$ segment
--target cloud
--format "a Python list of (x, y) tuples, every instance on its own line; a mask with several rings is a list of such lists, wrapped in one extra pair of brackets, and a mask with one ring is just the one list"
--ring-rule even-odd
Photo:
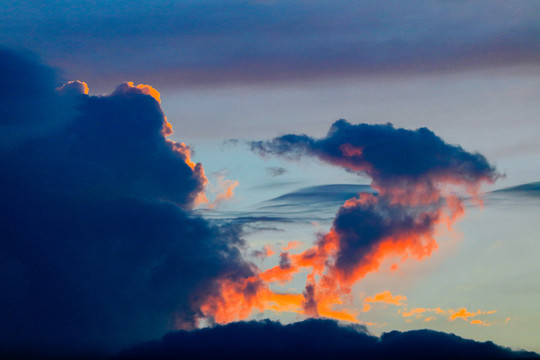
[(267, 320), (258, 322), (242, 322), (198, 330), (191, 332), (181, 331), (168, 334), (158, 341), (149, 342), (124, 351), (119, 355), (118, 359), (150, 359), (190, 358), (209, 359), (213, 358), (236, 359), (251, 359), (255, 357), (263, 359), (296, 359), (300, 358), (319, 359), (352, 359), (365, 358), (388, 359), (452, 359), (539, 358), (538, 354), (522, 351), (515, 351), (495, 345), (491, 342), (478, 342), (453, 335), (429, 330), (420, 330), (405, 332), (394, 331), (383, 335), (379, 338), (369, 334), (366, 328), (360, 325), (345, 325), (326, 319), (317, 320), (313, 319), (286, 325)]
[(223, 203), (231, 200), (234, 196), (234, 189), (239, 185), (239, 181), (226, 179), (224, 173), (218, 173), (214, 174), (211, 174), (215, 177), (217, 184), (213, 186), (211, 186), (210, 191), (216, 195), (211, 203), (206, 198), (201, 203), (206, 205), (207, 208), (210, 209), (218, 208)]
[[(10, 2), (2, 5), (3, 13), (17, 15), (5, 17), (0, 27), (0, 42), (12, 46), (22, 46), (47, 55), (48, 60), (75, 73), (100, 82), (144, 76), (140, 81), (173, 85), (214, 84), (218, 82), (245, 82), (319, 78), (327, 76), (346, 77), (369, 74), (396, 74), (466, 69), (489, 66), (521, 64), (538, 64), (540, 52), (537, 40), (540, 30), (536, 16), (539, 7), (536, 2), (520, 2), (519, 7), (507, 2), (487, 3), (480, 1), (424, 4), (421, 8), (405, 6), (399, 1), (375, 2), (324, 1), (295, 3), (283, 1), (268, 2), (232, 0), (227, 3), (188, 1), (172, 4), (163, 0), (142, 4), (122, 0), (104, 4), (84, 0), (79, 7), (65, 7), (63, 1), (53, 1), (35, 4), (30, 11), (22, 2)], [(145, 74), (140, 74), (141, 67), (147, 69)]]
[(59, 93), (64, 94), (81, 94), (88, 95), (89, 91), (89, 89), (88, 85), (84, 82), (77, 80), (75, 81), (69, 81), (60, 87), (56, 89)]
[(437, 314), (445, 314), (447, 311), (444, 310), (438, 307), (439, 308), (412, 308), (408, 310), (404, 309), (402, 311), (398, 311), (402, 314), (402, 316), (406, 318), (410, 317), (415, 316), (418, 318), (422, 317), (424, 313), (429, 312), (433, 312)]
[(313, 156), (333, 165), (341, 167), (349, 171), (365, 173), (371, 177), (376, 190), (385, 189), (393, 185), (414, 185), (418, 183), (428, 188), (434, 186), (437, 181), (451, 181), (456, 184), (473, 184), (482, 180), (495, 180), (498, 175), (482, 154), (465, 152), (460, 146), (449, 145), (427, 128), (421, 128), (414, 131), (403, 129), (396, 129), (390, 124), (381, 125), (359, 124), (351, 124), (344, 120), (339, 120), (333, 123), (326, 137), (317, 140), (306, 135), (287, 134), (269, 141), (254, 141), (250, 143), (251, 149), (263, 155), (276, 155), (291, 159), (296, 159), (306, 156)]
[(411, 323), (414, 319), (418, 320), (421, 319), (425, 322), (433, 321), (437, 319), (435, 316), (431, 316), (430, 312), (441, 315), (446, 315), (448, 321), (454, 321), (457, 319), (463, 320), (473, 325), (491, 326), (491, 324), (485, 321), (478, 319), (472, 319), (479, 315), (490, 315), (498, 312), (494, 310), (486, 311), (479, 310), (475, 312), (470, 312), (465, 308), (457, 309), (448, 309), (444, 310), (439, 307), (435, 308), (413, 308), (407, 309), (405, 304), (400, 304), (404, 306), (397, 312), (402, 315), (402, 317), (407, 319), (405, 321)]
[[(471, 318), (480, 315), (488, 314), (492, 314), (496, 312), (497, 311), (483, 311), (479, 310), (476, 312), (470, 312), (465, 308), (460, 308), (462, 309), (451, 311), (450, 310), (451, 313), (449, 317), (449, 320), (453, 321), (459, 318), (468, 321), (470, 317)], [(473, 324), (478, 323), (477, 321), (473, 320), (470, 322)]]
[(254, 250), (251, 252), (251, 256), (258, 258), (262, 260), (271, 256), (275, 253), (270, 245), (266, 245), (264, 246), (263, 246), (262, 250)]
[(88, 96), (86, 84), (78, 80), (62, 86), (55, 72), (30, 55), (0, 50), (0, 70), (3, 80), (0, 84), (0, 183), (3, 193), (0, 202), (0, 216), (3, 220), (0, 230), (1, 285), (3, 294), (0, 298), (0, 349), (5, 352), (32, 349), (38, 353), (55, 355), (116, 350), (142, 340), (160, 336), (170, 329), (195, 327), (201, 302), (215, 291), (217, 281), (243, 279), (253, 274), (252, 266), (244, 262), (237, 247), (242, 245), (239, 225), (218, 226), (190, 212), (207, 181), (201, 164), (192, 163), (188, 146), (165, 138), (173, 131), (160, 108), (158, 92), (150, 86), (124, 83), (107, 96)]
[(377, 302), (399, 306), (401, 306), (405, 304), (401, 301), (406, 301), (407, 297), (406, 296), (398, 295), (393, 296), (390, 291), (384, 291), (382, 292), (377, 294), (372, 297), (365, 297), (364, 302), (372, 303)]

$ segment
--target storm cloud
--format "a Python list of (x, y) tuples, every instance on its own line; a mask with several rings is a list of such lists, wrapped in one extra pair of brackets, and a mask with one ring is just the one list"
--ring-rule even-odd
[(325, 138), (315, 139), (306, 135), (287, 134), (269, 141), (255, 141), (250, 143), (252, 150), (262, 155), (269, 154), (281, 156), (290, 159), (298, 159), (304, 156), (313, 156), (333, 165), (355, 172), (363, 172), (371, 177), (376, 190), (380, 190), (394, 186), (413, 185), (420, 182), (431, 188), (440, 179), (452, 177), (452, 182), (473, 184), (483, 179), (493, 180), (498, 176), (495, 170), (480, 153), (469, 153), (459, 146), (447, 144), (426, 127), (415, 130), (397, 129), (391, 124), (352, 124), (342, 119), (333, 123)]
[(0, 259), (0, 281), (2, 292), (0, 299), (0, 348), (7, 352), (25, 350), (44, 354), (66, 354), (116, 350), (133, 343), (164, 334), (169, 329), (194, 327), (199, 305), (206, 295), (212, 293), (216, 279), (244, 278), (252, 273), (251, 266), (243, 261), (236, 246), (242, 245), (238, 226), (217, 226), (189, 212), (204, 189), (206, 182), (202, 165), (192, 163), (188, 146), (166, 139), (172, 130), (161, 110), (157, 91), (146, 85), (121, 84), (108, 96), (88, 96), (86, 83), (76, 81), (63, 86), (56, 73), (33, 56), (4, 49), (0, 51), (0, 95), (1, 103), (0, 182), (3, 193), (0, 203)]

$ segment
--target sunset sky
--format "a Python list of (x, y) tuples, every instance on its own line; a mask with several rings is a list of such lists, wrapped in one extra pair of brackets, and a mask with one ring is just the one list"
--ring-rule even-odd
[(278, 0), (212, 1), (0, 1), (0, 139), (2, 186), (1, 274), (0, 319), (0, 352), (32, 348), (38, 353), (113, 353), (144, 341), (158, 339), (171, 330), (188, 330), (239, 321), (271, 319), (289, 325), (310, 318), (328, 318), (365, 326), (374, 337), (387, 332), (429, 329), (518, 349), (540, 352), (540, 98), (540, 1), (282, 1)]

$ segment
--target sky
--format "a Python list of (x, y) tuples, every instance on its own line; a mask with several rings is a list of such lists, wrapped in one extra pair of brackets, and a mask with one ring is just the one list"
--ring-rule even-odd
[[(540, 121), (540, 4), (536, 1), (446, 1), (414, 2), (234, 0), (228, 1), (15, 1), (0, 2), (0, 128), (2, 204), (0, 283), (5, 290), (0, 298), (0, 353), (40, 355), (113, 354), (123, 351), (126, 358), (178, 351), (186, 344), (212, 343), (220, 350), (220, 338), (254, 337), (252, 345), (233, 343), (231, 353), (250, 354), (259, 345), (271, 354), (278, 342), (259, 343), (256, 339), (302, 333), (304, 339), (320, 334), (353, 340), (315, 351), (316, 344), (299, 342), (320, 354), (368, 353), (391, 357), (396, 348), (414, 359), (421, 356), (400, 342), (440, 341), (425, 347), (428, 358), (450, 342), (474, 359), (480, 353), (501, 357), (525, 353), (492, 353), (484, 342), (540, 353), (540, 248), (538, 244), (540, 205)], [(160, 342), (137, 346), (170, 333)]]

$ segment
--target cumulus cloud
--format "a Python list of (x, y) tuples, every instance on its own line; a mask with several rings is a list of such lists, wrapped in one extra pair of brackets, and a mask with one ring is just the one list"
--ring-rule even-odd
[(334, 321), (313, 319), (286, 325), (269, 321), (236, 323), (188, 332), (184, 331), (170, 333), (158, 341), (149, 342), (124, 351), (119, 355), (119, 359), (170, 359), (174, 358), (221, 359), (251, 359), (255, 357), (263, 359), (357, 359), (361, 358), (378, 359), (486, 359), (524, 358), (537, 359), (539, 355), (531, 352), (515, 351), (495, 345), (491, 342), (478, 342), (462, 338), (455, 335), (426, 330), (403, 332), (395, 331), (384, 334), (379, 338), (369, 334), (366, 328), (360, 325), (353, 326), (340, 324)]
[(171, 129), (160, 107), (158, 91), (146, 85), (122, 84), (107, 96), (89, 96), (86, 84), (80, 81), (70, 82), (62, 86), (55, 72), (30, 55), (1, 50), (0, 55), (2, 81), (0, 85), (0, 127), (2, 131), (0, 151), (0, 183), (3, 193), (0, 203), (1, 228), (0, 233), (0, 282), (3, 294), (0, 298), (0, 349), (7, 351), (30, 349), (42, 353), (64, 353), (92, 351), (111, 351), (138, 341), (158, 336), (173, 328), (195, 326), (200, 303), (214, 291), (216, 279), (245, 278), (252, 273), (251, 266), (243, 261), (236, 246), (241, 244), (238, 226), (219, 227), (189, 212), (207, 182), (202, 165), (192, 163), (188, 146), (166, 139)]
[(371, 177), (377, 191), (385, 190), (389, 187), (403, 186), (420, 184), (426, 187), (426, 191), (430, 191), (439, 181), (473, 185), (482, 180), (494, 180), (498, 175), (482, 154), (467, 152), (459, 146), (447, 144), (427, 128), (421, 128), (414, 131), (403, 129), (396, 129), (390, 124), (379, 125), (361, 124), (351, 124), (345, 120), (339, 120), (333, 123), (326, 137), (319, 139), (315, 139), (305, 135), (288, 134), (269, 141), (255, 141), (250, 143), (252, 150), (261, 154), (269, 154), (281, 156), (291, 159), (297, 159), (303, 156), (313, 156), (333, 165), (342, 167), (348, 171), (365, 173)]

